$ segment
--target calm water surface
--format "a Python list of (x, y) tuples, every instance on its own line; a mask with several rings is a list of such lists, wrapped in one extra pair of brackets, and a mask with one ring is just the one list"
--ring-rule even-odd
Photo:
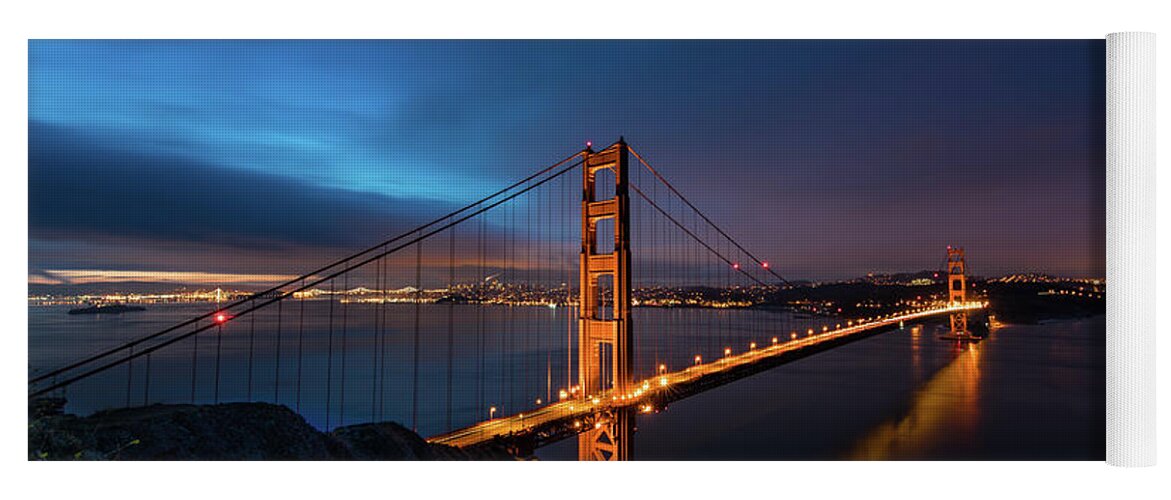
[[(1104, 317), (1039, 324), (1005, 326), (981, 343), (963, 350), (936, 338), (932, 325), (890, 332), (791, 363), (675, 403), (660, 413), (638, 416), (633, 455), (639, 460), (762, 459), (1057, 459), (1098, 460), (1104, 459)], [(328, 322), (328, 301), (305, 301), (305, 322), (300, 321), (300, 302), (229, 324), (222, 334), (209, 333), (101, 375), (68, 389), (69, 411), (85, 414), (99, 409), (151, 403), (254, 401), (278, 402), (298, 410), (311, 424), (321, 429), (377, 420), (396, 420), (431, 435), (484, 419), (492, 405), (499, 415), (529, 410), (565, 386), (568, 334), (574, 312), (566, 308), (421, 305), (418, 372), (414, 371), (415, 305), (388, 305), (384, 323), (375, 305), (334, 306), (334, 322)], [(661, 363), (675, 369), (687, 365), (696, 353), (713, 360), (728, 345), (742, 351), (749, 343), (835, 323), (833, 319), (795, 317), (784, 312), (640, 309), (636, 309), (637, 372), (646, 377)], [(29, 372), (36, 373), (209, 311), (206, 304), (150, 306), (147, 311), (113, 316), (68, 316), (66, 307), (29, 307)], [(542, 460), (576, 459), (576, 441), (567, 440), (537, 451)], [(216, 390), (217, 351), (220, 383)]]

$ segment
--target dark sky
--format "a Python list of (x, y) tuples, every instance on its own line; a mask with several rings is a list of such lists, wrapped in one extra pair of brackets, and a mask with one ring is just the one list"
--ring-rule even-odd
[(1030, 272), (1099, 277), (1105, 275), (1104, 42), (1100, 40), (1035, 41), (497, 41), (29, 41), (29, 282), (84, 274), (98, 281), (158, 273), (295, 274), (490, 193), (581, 148), (586, 139), (605, 145), (622, 135), (716, 221), (790, 278), (833, 279), (874, 272), (930, 269), (938, 265), (946, 244), (965, 246), (976, 274)]

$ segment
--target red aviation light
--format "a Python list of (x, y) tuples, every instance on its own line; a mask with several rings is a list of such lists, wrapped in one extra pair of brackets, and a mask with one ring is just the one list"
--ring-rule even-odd
[(214, 317), (214, 321), (218, 324), (222, 324), (227, 322), (230, 316), (222, 312), (218, 312)]
[(762, 262), (762, 266), (764, 269), (768, 269), (770, 267), (768, 262), (766, 261), (764, 262)]
[(740, 268), (740, 264), (738, 263), (733, 263), (732, 267), (734, 268), (732, 269), (739, 270)]

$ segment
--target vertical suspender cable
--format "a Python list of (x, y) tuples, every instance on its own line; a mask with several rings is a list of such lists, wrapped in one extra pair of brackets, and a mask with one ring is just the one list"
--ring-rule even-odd
[(197, 369), (198, 365), (198, 334), (192, 335), (192, 365), (191, 378), (190, 401), (193, 405), (195, 403), (196, 389), (196, 383), (198, 371)]
[(343, 278), (343, 287), (341, 303), (342, 315), (341, 346), (339, 401), (339, 426), (345, 426), (345, 401), (347, 357), (348, 312), (350, 297), (349, 279), (350, 273), (347, 272)]
[(388, 328), (386, 316), (387, 302), (387, 288), (389, 288), (387, 275), (389, 266), (386, 261), (386, 255), (381, 258), (382, 262), (382, 291), (381, 289), (382, 300), (380, 306), (382, 347), (379, 354), (381, 358), (380, 366), (379, 397), (379, 421), (385, 421), (386, 370), (386, 352), (387, 346), (386, 337)]
[(419, 334), (420, 323), (421, 287), (421, 249), (422, 241), (415, 244), (416, 251), (415, 274), (415, 295), (413, 349), (413, 360), (412, 367), (413, 371), (412, 414), (412, 430), (418, 432), (418, 405), (419, 383), (419, 343), (420, 339)]
[(327, 369), (326, 386), (325, 431), (328, 432), (332, 429), (330, 425), (331, 420), (332, 400), (332, 372), (333, 350), (333, 324), (335, 293), (335, 278), (331, 278), (330, 283), (328, 313), (328, 328)]
[[(507, 327), (505, 331), (505, 346), (504, 356), (508, 356), (511, 362), (507, 363), (509, 369), (509, 377), (506, 384), (508, 396), (504, 403), (511, 411), (512, 405), (515, 381), (514, 375), (515, 371), (515, 354), (512, 349), (514, 337), (513, 308), (516, 297), (507, 297)], [(506, 285), (512, 285), (516, 281), (515, 262), (515, 250), (513, 246), (515, 213), (512, 204), (508, 204), (508, 220), (506, 238), (507, 245), (505, 252), (506, 267), (509, 271)]]
[(484, 359), (485, 350), (484, 327), (484, 311), (485, 289), (484, 232), (486, 214), (479, 217), (477, 250), (478, 254), (478, 267), (479, 273), (477, 277), (477, 355), (477, 401), (476, 412), (481, 411), (484, 407), (485, 400)]
[(280, 400), (280, 372), (282, 356), (281, 345), (282, 341), (283, 313), (284, 293), (277, 305), (277, 318), (275, 360), (274, 395), (273, 402), (278, 404)]
[[(654, 285), (656, 281), (660, 280), (658, 273), (661, 268), (661, 262), (657, 255), (658, 249), (657, 217), (653, 213), (649, 213), (651, 230), (650, 233), (651, 239), (651, 244), (646, 246), (649, 248), (653, 246), (655, 254), (651, 256), (653, 260), (650, 266), (651, 283), (649, 288), (652, 292), (657, 294), (658, 290)], [(661, 334), (663, 326), (662, 324), (654, 339), (654, 346), (655, 352), (654, 357), (655, 363), (651, 373), (657, 373), (662, 360), (660, 356), (660, 346), (663, 335)], [(657, 183), (652, 183), (652, 198), (657, 198)], [(667, 318), (663, 317), (664, 322)], [(640, 174), (641, 180), (641, 169)]]
[[(546, 394), (545, 403), (549, 405), (551, 397), (551, 353), (549, 349), (546, 345), (548, 342), (547, 335), (543, 321), (538, 327), (538, 337), (541, 348), (546, 354)], [(544, 272), (547, 260), (551, 260), (548, 255), (549, 251), (545, 237), (541, 238), (541, 258), (539, 259), (541, 266), (543, 280), (539, 282), (543, 299), (552, 302), (550, 295), (551, 290), (556, 289), (550, 287)], [(551, 217), (550, 211), (553, 195), (543, 197), (545, 202), (543, 211), (541, 213), (543, 219)], [(542, 232), (544, 232), (544, 226), (542, 226)]]
[[(248, 355), (247, 386), (247, 393), (246, 400), (250, 402), (252, 398), (253, 368), (253, 355), (255, 331), (255, 321), (256, 315), (252, 314), (250, 317)], [(254, 300), (250, 302), (250, 306), (254, 306)]]
[[(125, 407), (130, 407), (132, 389), (133, 373), (133, 358), (131, 361), (127, 363), (127, 382), (125, 403)], [(134, 346), (129, 347), (130, 354), (133, 354)]]
[[(370, 421), (377, 422), (377, 407), (379, 383), (378, 375), (380, 364), (380, 353), (382, 349), (381, 320), (379, 313), (380, 307), (372, 307), (374, 330), (375, 349), (372, 352), (372, 375), (370, 379), (372, 388), (370, 399), (371, 406)], [(384, 260), (380, 258), (376, 263), (375, 268), (375, 287), (376, 293), (380, 293), (384, 286), (381, 281), (382, 275), (382, 267)]]
[(219, 289), (217, 288), (217, 302), (216, 307), (217, 311), (216, 346), (215, 369), (213, 399), (217, 405), (219, 402), (220, 361), (223, 332), (223, 323), (218, 315), (218, 311), (222, 310), (219, 302)]
[(222, 323), (216, 328), (216, 346), (214, 395), (214, 400), (217, 405), (219, 402), (219, 395), (221, 358), (223, 331), (223, 326)]
[(562, 259), (561, 263), (563, 284), (565, 291), (566, 307), (565, 311), (566, 319), (566, 389), (567, 393), (573, 387), (572, 378), (572, 365), (573, 313), (571, 294), (570, 277), (566, 263), (566, 255), (572, 246), (567, 237), (567, 227), (570, 223), (570, 211), (566, 208), (572, 206), (568, 203), (569, 197), (568, 193), (569, 183), (568, 179), (562, 179), (562, 197), (560, 201), (562, 220), (560, 225), (561, 229), (561, 238), (562, 247), (560, 252)]
[(149, 392), (151, 368), (151, 355), (149, 352), (145, 357), (145, 373), (143, 395), (143, 406), (149, 405)]
[[(298, 335), (297, 356), (296, 383), (296, 409), (300, 411), (302, 388), (303, 354), (304, 322), (305, 302), (307, 291), (302, 291), (300, 296), (299, 305)], [(302, 280), (302, 289), (304, 286), (304, 280)]]
[[(539, 298), (537, 307), (546, 305), (549, 290), (545, 283), (546, 277), (545, 266), (546, 254), (545, 241), (546, 237), (544, 223), (549, 204), (549, 197), (541, 193), (541, 203), (536, 207), (538, 224), (536, 267), (537, 272), (536, 283), (536, 292)], [(533, 327), (534, 331), (536, 356), (535, 363), (539, 374), (540, 362), (540, 354), (546, 351), (545, 344), (548, 327), (543, 315), (534, 314), (534, 322)], [(540, 386), (538, 377), (537, 394), (540, 395)], [(541, 398), (544, 403), (548, 401), (547, 393), (545, 398)]]
[[(532, 258), (533, 248), (537, 241), (533, 236), (534, 229), (533, 222), (535, 208), (539, 205), (539, 197), (537, 203), (526, 203), (526, 215), (525, 270), (526, 296), (522, 303), (522, 311), (526, 311), (531, 309), (528, 305), (532, 300), (535, 289), (534, 285), (535, 281)], [(524, 389), (524, 396), (531, 402), (531, 389), (534, 384), (529, 374), (533, 372), (533, 364), (534, 360), (532, 355), (533, 341), (533, 322), (535, 318), (528, 312), (523, 312), (525, 333), (524, 348), (522, 352), (525, 369), (522, 385)]]
[(449, 266), (447, 294), (448, 299), (447, 310), (447, 372), (446, 379), (447, 383), (446, 392), (446, 402), (447, 414), (446, 423), (448, 432), (452, 431), (452, 396), (453, 356), (453, 330), (454, 298), (453, 293), (455, 277), (455, 228), (452, 228), (449, 237)]

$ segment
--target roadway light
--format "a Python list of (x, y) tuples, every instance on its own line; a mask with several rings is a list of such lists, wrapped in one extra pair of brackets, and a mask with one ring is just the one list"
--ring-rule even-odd
[(659, 369), (660, 374), (665, 373), (667, 368), (665, 364), (660, 364)]
[(700, 355), (696, 355), (694, 359), (695, 364), (697, 365), (701, 363), (702, 361), (702, 356)]
[(727, 356), (731, 355), (731, 351), (730, 347), (726, 347), (724, 350), (724, 355)]
[(756, 344), (755, 342), (751, 342), (749, 346), (750, 348), (750, 350), (752, 350), (756, 348)]
[(773, 337), (772, 340), (772, 342), (774, 345), (778, 343), (778, 337)]
[(497, 409), (495, 406), (491, 406), (489, 410), (490, 412), (489, 420), (492, 420), (493, 418), (494, 413), (498, 410)]

